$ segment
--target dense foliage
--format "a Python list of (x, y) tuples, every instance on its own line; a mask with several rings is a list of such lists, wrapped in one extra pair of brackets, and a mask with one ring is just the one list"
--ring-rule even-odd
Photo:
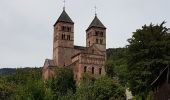
[(150, 24), (149, 26), (145, 25), (141, 28), (143, 29), (137, 29), (135, 33), (134, 31), (132, 38), (129, 39), (128, 54), (128, 72), (130, 73), (129, 76), (129, 83), (130, 89), (133, 93), (135, 95), (140, 95), (144, 97), (147, 95), (147, 94), (151, 89), (150, 85), (156, 78), (159, 74), (161, 70), (165, 68), (169, 63), (170, 65), (170, 36), (167, 32), (167, 28), (163, 26), (165, 22), (164, 22), (159, 25), (158, 24), (156, 25)]
[(15, 68), (3, 68), (1, 70), (0, 68), (0, 73), (1, 77), (3, 75), (8, 75), (15, 74), (16, 70)]
[(108, 76), (113, 78), (119, 81), (120, 84), (126, 88), (125, 86), (127, 85), (128, 74), (127, 69), (127, 48), (113, 48), (111, 49), (107, 49), (107, 60), (105, 64), (106, 73)]
[(17, 69), (16, 73), (14, 75), (8, 76), (1, 76), (0, 79), (0, 100), (104, 100), (108, 99), (113, 100), (125, 100), (125, 90), (118, 83), (118, 82), (109, 77), (105, 76), (98, 78), (97, 79), (92, 76), (87, 74), (82, 77), (80, 81), (76, 83), (74, 79), (72, 71), (68, 69), (62, 68), (58, 68), (55, 70), (55, 76), (51, 78), (47, 81), (44, 81), (42, 78), (41, 68), (36, 68), (30, 69), (32, 68), (27, 68), (25, 69)]
[(76, 89), (76, 84), (74, 83), (76, 83), (74, 79), (72, 71), (68, 69), (62, 68), (58, 68), (60, 69), (56, 69), (55, 74), (56, 72), (55, 76), (48, 80), (47, 85), (48, 83), (49, 89), (50, 87), (53, 92), (54, 98), (57, 99), (62, 96), (65, 96), (68, 92), (75, 93)]
[(163, 69), (170, 63), (170, 35), (167, 31), (167, 27), (164, 27), (164, 22), (159, 25), (155, 25), (151, 24), (149, 26), (145, 25), (141, 29), (137, 29), (133, 34), (132, 38), (128, 39), (129, 45), (125, 48), (107, 49), (107, 60), (105, 64), (106, 75), (104, 76), (95, 78), (95, 77), (86, 73), (80, 80), (76, 82), (72, 71), (64, 68), (58, 68), (55, 70), (55, 76), (46, 81), (42, 79), (42, 68), (33, 68), (15, 69), (9, 70), (11, 69), (6, 69), (0, 70), (0, 100), (125, 100), (125, 89), (130, 88), (130, 89), (136, 98), (138, 100), (142, 99), (151, 100), (153, 96), (152, 88), (150, 84), (154, 81), (161, 71)]
[(77, 94), (77, 100), (125, 100), (125, 92), (124, 88), (123, 88), (115, 81), (111, 78), (106, 76), (101, 77), (97, 79), (94, 78), (94, 77), (87, 74), (85, 74), (82, 78), (80, 82), (80, 84), (77, 90), (76, 96)]

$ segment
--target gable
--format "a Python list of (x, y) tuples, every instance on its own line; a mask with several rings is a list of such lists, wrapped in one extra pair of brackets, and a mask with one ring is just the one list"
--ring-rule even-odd
[(86, 53), (91, 54), (101, 55), (105, 55), (103, 52), (99, 50), (97, 46), (95, 44), (87, 48)]

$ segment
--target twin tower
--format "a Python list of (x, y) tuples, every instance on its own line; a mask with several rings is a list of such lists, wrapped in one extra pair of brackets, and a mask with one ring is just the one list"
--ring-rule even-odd
[(89, 26), (86, 31), (86, 47), (74, 45), (74, 23), (66, 12), (64, 8), (63, 11), (54, 25), (54, 29), (53, 48), (53, 58), (52, 60), (48, 59), (47, 58), (44, 64), (43, 71), (43, 73), (45, 78), (48, 78), (54, 72), (50, 69), (52, 69), (56, 67), (65, 67), (73, 70), (74, 74), (74, 78), (78, 80), (80, 79), (82, 74), (84, 73), (88, 73), (96, 75), (100, 75), (105, 74), (104, 65), (106, 58), (106, 28), (98, 18), (96, 14), (93, 20)]

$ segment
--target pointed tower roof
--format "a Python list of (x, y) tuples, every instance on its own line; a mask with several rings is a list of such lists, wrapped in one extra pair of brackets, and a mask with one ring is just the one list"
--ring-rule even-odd
[(70, 23), (74, 24), (74, 23), (66, 12), (64, 8), (63, 11), (58, 19), (54, 25), (54, 26), (59, 22), (63, 22)]
[(87, 29), (87, 30), (91, 28), (91, 27), (95, 27), (102, 28), (106, 29), (106, 28), (98, 18), (96, 14), (95, 17)]

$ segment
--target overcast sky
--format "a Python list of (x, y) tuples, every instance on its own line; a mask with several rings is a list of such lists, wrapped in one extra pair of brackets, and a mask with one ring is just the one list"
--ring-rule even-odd
[[(0, 68), (5, 67), (29, 67), (42, 66), (46, 58), (52, 58), (53, 25), (61, 13), (63, 6), (63, 0), (0, 0)], [(145, 24), (155, 23), (160, 23), (165, 20), (167, 21), (166, 26), (170, 28), (170, 0), (66, 0), (66, 11), (75, 23), (75, 45), (85, 46), (85, 31), (93, 19), (95, 10), (94, 11), (94, 6), (97, 5), (97, 13), (98, 17), (103, 23), (107, 28), (107, 48), (112, 48), (123, 47), (128, 44), (127, 39), (131, 37), (133, 32)]]

